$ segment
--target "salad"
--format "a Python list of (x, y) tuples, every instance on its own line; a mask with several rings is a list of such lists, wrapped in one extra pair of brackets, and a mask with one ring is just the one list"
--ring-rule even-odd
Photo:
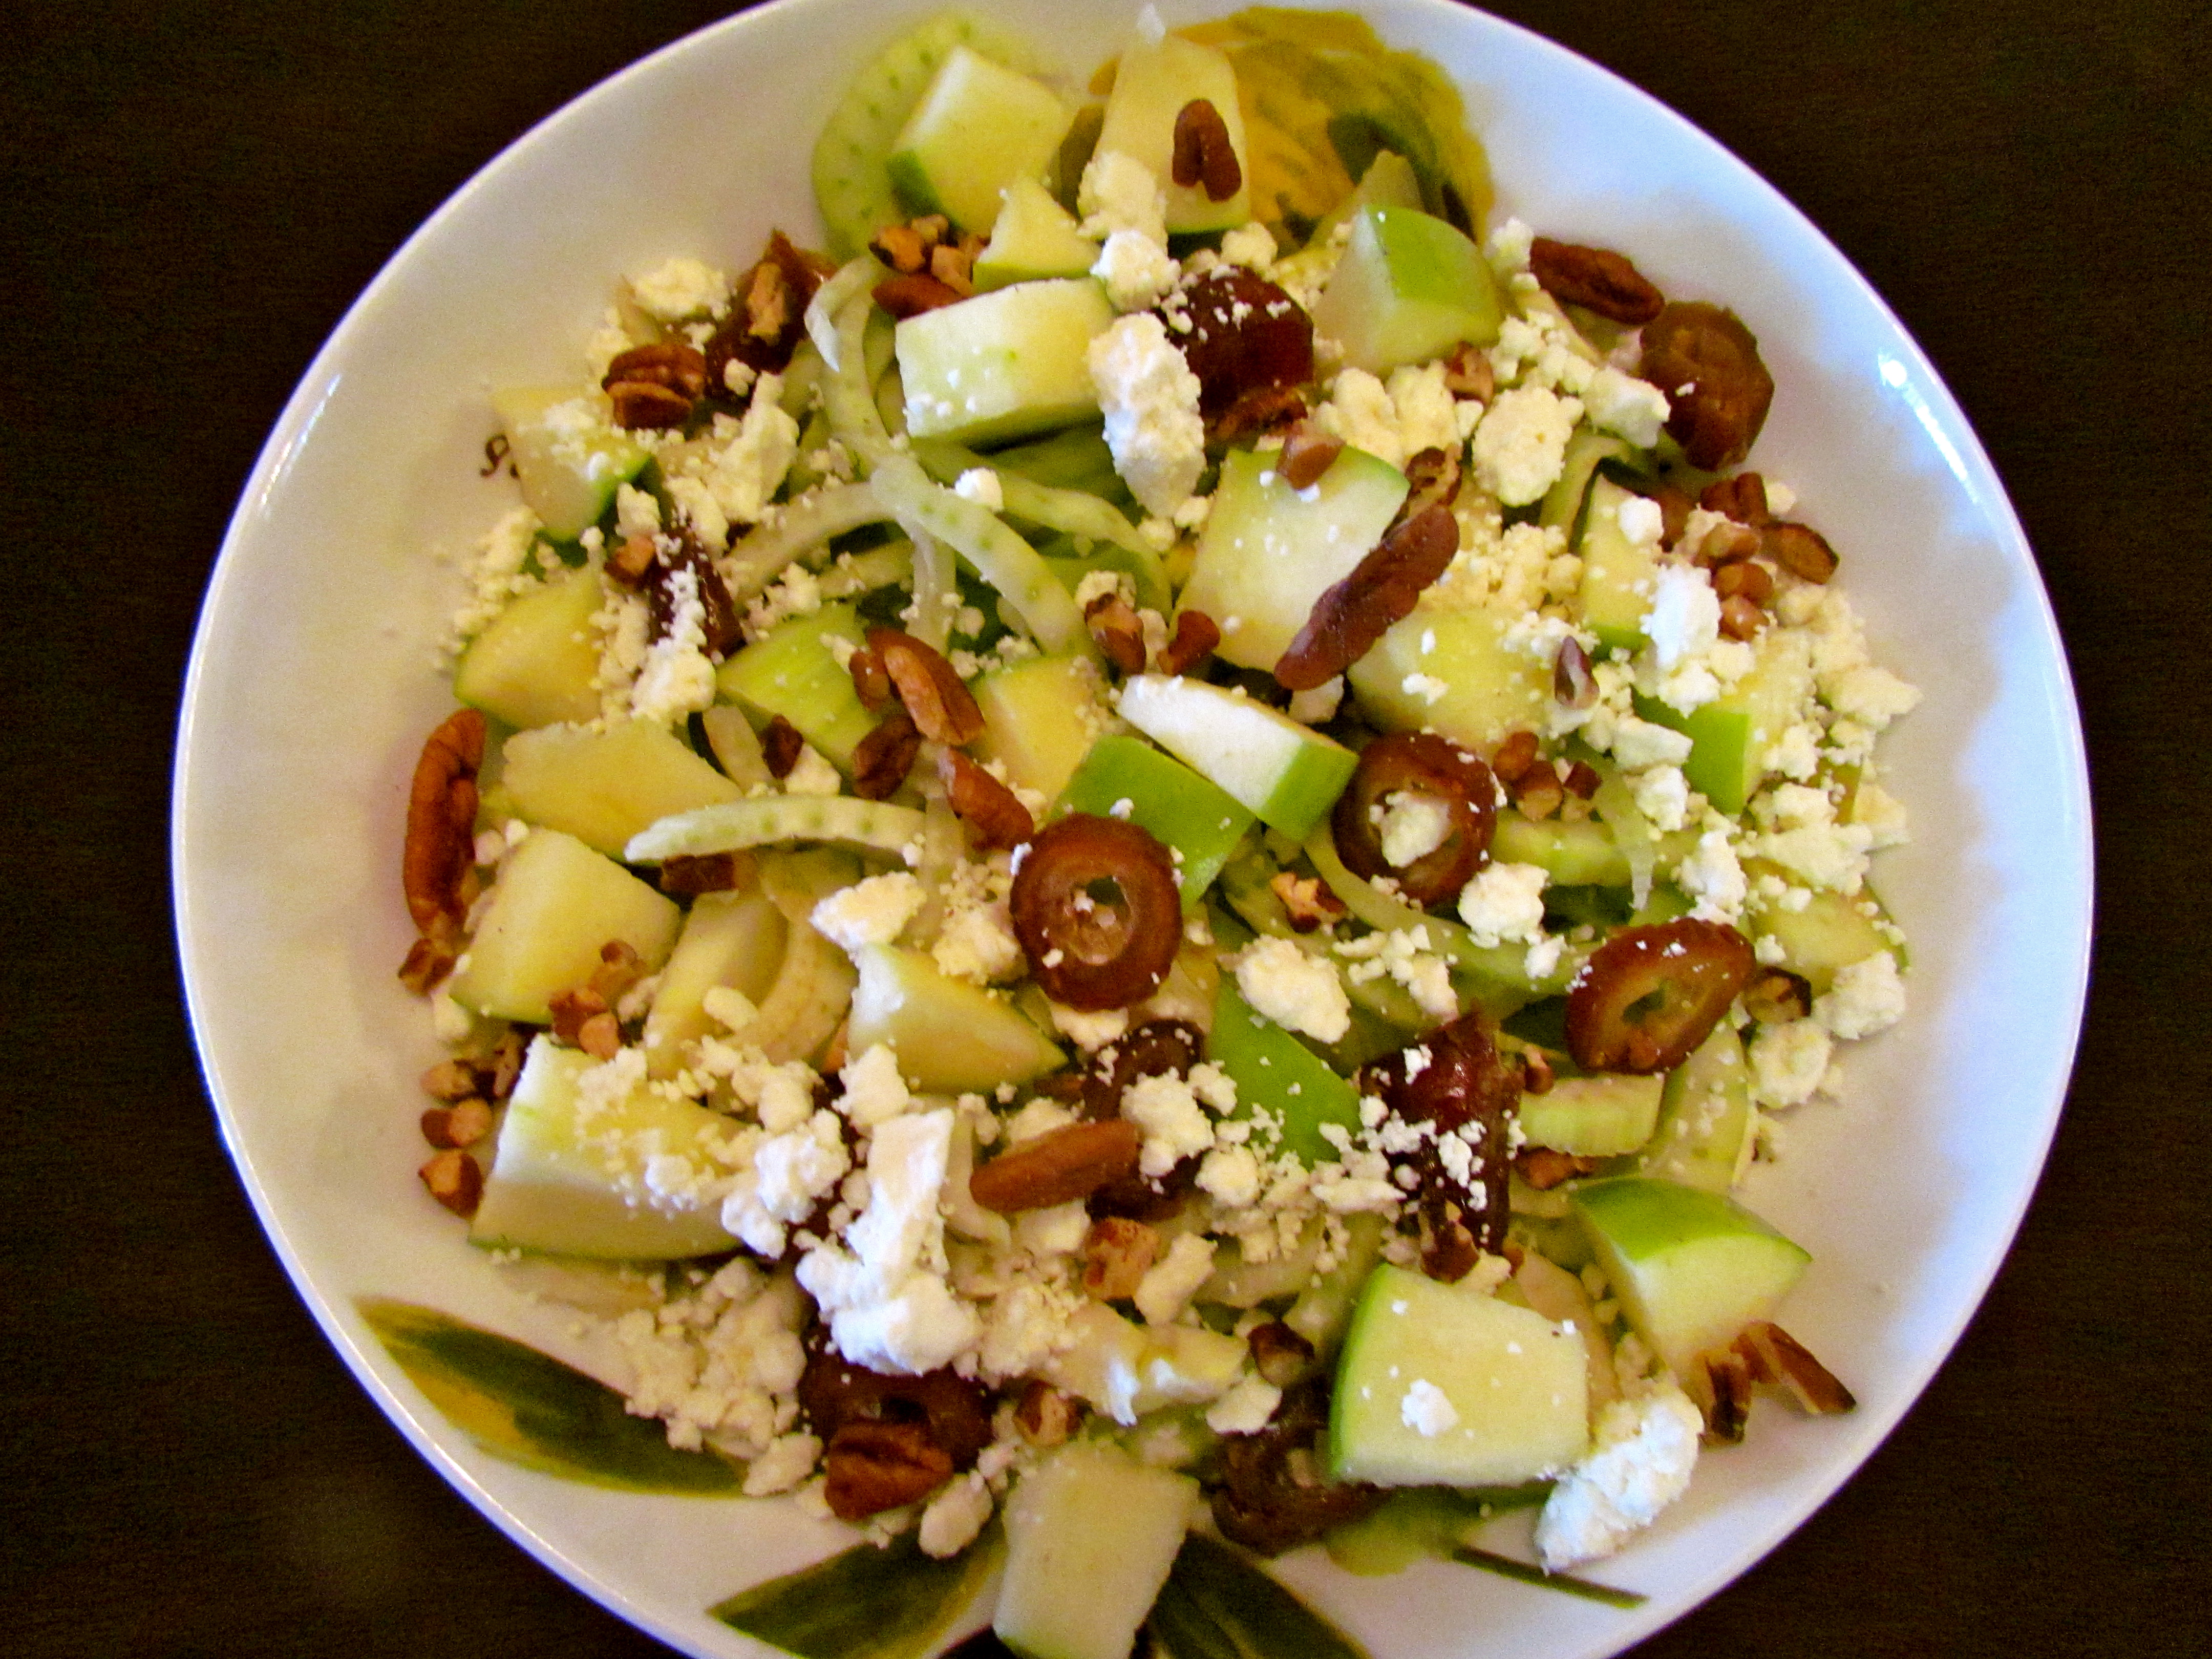
[(1905, 943), (1867, 884), (1870, 854), (1905, 836), (1874, 747), (1918, 694), (1871, 659), (1829, 546), (1782, 483), (1747, 467), (1775, 386), (1724, 294), (1662, 292), (1627, 255), (1491, 220), (1488, 175), (1447, 81), (1347, 15), (1256, 10), (1172, 34), (1150, 10), (1086, 93), (979, 19), (933, 18), (862, 68), (814, 152), (823, 235), (779, 230), (742, 273), (682, 255), (624, 279), (573, 381), (501, 390), (485, 470), (511, 471), (521, 499), (483, 538), (452, 636), (457, 712), (428, 738), (410, 795), (402, 882), (418, 939), (403, 969), (451, 1051), (426, 1077), (424, 1187), (528, 1280), (602, 1316), (633, 1413), (661, 1420), (670, 1444), (741, 1462), (748, 1495), (780, 1494), (941, 1559), (1004, 1545), (994, 1629), (1039, 1659), (1125, 1656), (1194, 1528), (1265, 1556), (1316, 1540), (1353, 1571), (1385, 1571), (1432, 1553), (1495, 1565), (1475, 1538), (1501, 1510), (1533, 1510), (1535, 1560), (1554, 1580), (1618, 1550), (1686, 1489), (1702, 1447), (1740, 1439), (1762, 1388), (1817, 1413), (1850, 1408), (1849, 1390), (1773, 1319), (1808, 1255), (1729, 1195), (1795, 1108), (1838, 1089), (1835, 1048), (1902, 1016)]

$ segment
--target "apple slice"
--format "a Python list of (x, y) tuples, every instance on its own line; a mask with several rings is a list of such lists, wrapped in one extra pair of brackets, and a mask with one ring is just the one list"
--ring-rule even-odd
[[(732, 1121), (692, 1102), (658, 1092), (643, 1083), (620, 1097), (586, 1101), (578, 1084), (596, 1062), (580, 1050), (557, 1048), (543, 1036), (533, 1041), (502, 1119), (495, 1160), (471, 1224), (471, 1242), (491, 1249), (520, 1249), (595, 1258), (678, 1259), (731, 1249), (737, 1241), (720, 1225), (720, 1177), (729, 1169), (713, 1150), (730, 1139)], [(696, 1175), (698, 1196), (687, 1196), (670, 1177), (679, 1163)], [(646, 1176), (647, 1161), (656, 1165), (652, 1181)]]
[(863, 642), (864, 627), (851, 604), (836, 603), (786, 621), (725, 661), (717, 671), (718, 695), (750, 708), (763, 724), (778, 714), (790, 721), (813, 747), (838, 767), (849, 770), (855, 748), (875, 728), (876, 718), (860, 703), (848, 670), (829, 643), (835, 637), (857, 648)]
[(1569, 1204), (1632, 1328), (1680, 1380), (1691, 1379), (1698, 1355), (1730, 1342), (1747, 1324), (1769, 1316), (1811, 1260), (1808, 1252), (1724, 1195), (1673, 1182), (1644, 1176), (1627, 1176), (1581, 1185), (1571, 1193)]
[(1281, 1124), (1281, 1147), (1310, 1166), (1339, 1157), (1337, 1151), (1322, 1133), (1323, 1125), (1334, 1125), (1354, 1135), (1360, 1128), (1358, 1090), (1286, 1030), (1255, 1012), (1239, 993), (1233, 974), (1223, 973), (1218, 982), (1212, 1023), (1206, 1042), (1206, 1060), (1218, 1066), (1237, 1085), (1237, 1116), (1248, 1118), (1259, 1108)]
[(1115, 315), (1099, 282), (1085, 277), (1018, 283), (905, 319), (897, 324), (894, 336), (908, 431), (914, 438), (940, 437), (967, 443), (1043, 433), (1097, 415), (1098, 399), (1087, 359), (1091, 340), (1112, 325)]
[(1181, 898), (1186, 911), (1195, 906), (1253, 823), (1253, 814), (1232, 796), (1179, 760), (1135, 738), (1115, 733), (1097, 739), (1071, 777), (1054, 810), (1127, 818), (1167, 845), (1175, 859)]
[[(1133, 40), (1119, 61), (1094, 154), (1120, 152), (1145, 165), (1158, 179), (1165, 193), (1165, 228), (1173, 234), (1225, 230), (1243, 224), (1253, 216), (1249, 190), (1250, 163), (1237, 76), (1226, 55), (1216, 49), (1170, 33), (1156, 41)], [(1186, 105), (1197, 99), (1210, 101), (1222, 118), (1246, 182), (1223, 200), (1214, 201), (1200, 185), (1177, 185), (1171, 176), (1176, 119)]]
[(605, 600), (600, 577), (587, 568), (556, 579), (514, 599), (470, 643), (456, 666), (454, 690), (458, 699), (518, 728), (526, 729), (565, 721), (588, 721), (599, 716), (602, 696), (593, 683), (599, 671), (598, 646), (589, 624)]
[(1054, 91), (1035, 79), (1004, 67), (962, 44), (947, 54), (887, 158), (893, 185), (908, 205), (920, 212), (943, 212), (963, 230), (989, 234), (1000, 211), (1001, 194), (1012, 182), (1042, 177), (1067, 131), (1073, 114)]
[(1060, 1051), (1011, 1005), (981, 989), (945, 975), (927, 955), (893, 946), (868, 945), (853, 954), (860, 976), (852, 1000), (847, 1048), (855, 1054), (882, 1042), (896, 1050), (901, 1073), (911, 1085), (928, 1092), (988, 1091), (1003, 1083), (1023, 1083), (1057, 1068), (1065, 1060)]
[(509, 458), (525, 503), (536, 513), (549, 536), (570, 542), (597, 522), (614, 499), (618, 485), (635, 477), (652, 458), (652, 452), (635, 438), (609, 423), (604, 403), (592, 388), (563, 386), (510, 388), (495, 392), (492, 400), (508, 441)]
[(1024, 176), (1007, 185), (988, 244), (975, 259), (972, 275), (978, 291), (990, 291), (1025, 281), (1086, 276), (1098, 258), (1099, 245), (1081, 234), (1076, 220), (1036, 180)]
[(634, 836), (665, 816), (744, 798), (740, 787), (696, 753), (688, 744), (657, 722), (633, 720), (596, 730), (572, 726), (550, 726), (516, 733), (505, 744), (501, 779), (518, 815), (531, 823), (565, 831), (603, 853), (619, 858)]
[(1347, 672), (1350, 684), (1369, 716), (1386, 731), (1430, 730), (1486, 755), (1514, 730), (1541, 726), (1551, 696), (1551, 661), (1507, 646), (1508, 623), (1494, 611), (1455, 609), (1425, 600), (1395, 626)]
[(1353, 218), (1349, 240), (1313, 313), (1316, 332), (1340, 343), (1345, 364), (1377, 374), (1443, 356), (1462, 341), (1487, 347), (1498, 339), (1503, 313), (1492, 273), (1474, 241), (1445, 221), (1409, 208), (1376, 206), (1364, 209)]
[(1200, 1500), (1198, 1482), (1188, 1476), (1147, 1466), (1110, 1442), (1086, 1438), (1060, 1447), (1023, 1475), (1005, 1506), (1008, 1556), (993, 1620), (1000, 1641), (1026, 1659), (1127, 1659), (1143, 1621), (1167, 1577)]
[(1241, 692), (1185, 678), (1141, 674), (1124, 682), (1116, 704), (1122, 717), (1225, 790), (1269, 826), (1302, 842), (1329, 811), (1358, 763), (1353, 751)]
[(1505, 1486), (1555, 1474), (1580, 1457), (1589, 1446), (1586, 1347), (1583, 1335), (1525, 1307), (1385, 1263), (1376, 1268), (1361, 1293), (1334, 1378), (1328, 1437), (1330, 1473), (1334, 1480), (1391, 1486)]
[(1110, 724), (1099, 696), (1097, 675), (1086, 660), (1072, 657), (1042, 657), (1025, 659), (978, 678), (971, 688), (984, 723), (983, 735), (972, 745), (976, 759), (1003, 763), (1011, 782), (1050, 799), (1059, 796), (1085, 756), (1097, 733)]

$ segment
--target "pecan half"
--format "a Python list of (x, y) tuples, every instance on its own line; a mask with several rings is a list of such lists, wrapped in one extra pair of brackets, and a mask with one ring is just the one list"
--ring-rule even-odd
[(1700, 494), (1698, 504), (1709, 511), (1720, 513), (1741, 524), (1755, 527), (1766, 524), (1770, 519), (1765, 486), (1759, 473), (1747, 471), (1711, 483)]
[(915, 1502), (944, 1483), (953, 1473), (952, 1458), (933, 1442), (921, 1425), (855, 1419), (839, 1427), (826, 1449), (824, 1497), (834, 1516), (849, 1522)]
[(918, 272), (890, 276), (877, 284), (872, 291), (875, 302), (896, 319), (902, 319), (957, 302), (964, 296), (933, 275)]
[(629, 429), (671, 428), (682, 425), (708, 387), (707, 360), (701, 351), (685, 342), (670, 341), (635, 347), (617, 356), (610, 363), (601, 384), (613, 403), (616, 424)]
[(1649, 323), (1659, 315), (1666, 304), (1662, 294), (1638, 271), (1630, 259), (1613, 251), (1538, 237), (1530, 246), (1530, 269), (1543, 289), (1561, 303), (1579, 306), (1610, 320), (1633, 326)]
[(1073, 1123), (1024, 1142), (977, 1169), (970, 1178), (970, 1194), (980, 1206), (1004, 1215), (1052, 1206), (1086, 1198), (1098, 1188), (1136, 1172), (1141, 1145), (1141, 1131), (1133, 1121), (1118, 1119)]
[(1458, 550), (1458, 525), (1448, 508), (1431, 505), (1389, 532), (1348, 576), (1322, 592), (1308, 620), (1274, 667), (1275, 678), (1292, 691), (1317, 688), (1360, 659), (1390, 627), (1411, 612), (1421, 592), (1440, 577)]
[(432, 732), (418, 759), (410, 785), (402, 864), (402, 887), (409, 914), (429, 950), (410, 952), (409, 966), (421, 972), (434, 965), (431, 958), (455, 954), (474, 893), (474, 823), (478, 804), (476, 777), (483, 758), (486, 738), (485, 718), (475, 709), (461, 709)]
[(855, 650), (848, 665), (855, 692), (864, 708), (872, 712), (882, 708), (892, 696), (891, 685), (880, 656), (872, 648), (863, 647)]
[(1085, 607), (1085, 617), (1091, 635), (1108, 659), (1124, 674), (1141, 673), (1145, 666), (1146, 653), (1142, 626), (1134, 608), (1119, 592), (1098, 595)]
[(980, 849), (1010, 849), (1030, 840), (1036, 830), (1034, 817), (1012, 789), (980, 764), (956, 750), (942, 749), (939, 754), (938, 772), (953, 811), (969, 826), (970, 842)]
[(763, 762), (771, 776), (779, 781), (787, 777), (795, 766), (805, 746), (805, 738), (786, 717), (778, 714), (772, 717), (759, 735)]
[(1170, 175), (1178, 186), (1202, 186), (1208, 200), (1220, 203), (1234, 196), (1243, 185), (1243, 174), (1224, 116), (1210, 100), (1200, 99), (1188, 101), (1176, 114)]
[(1183, 675), (1215, 651), (1222, 640), (1219, 627), (1207, 614), (1195, 609), (1185, 609), (1176, 615), (1170, 639), (1158, 653), (1156, 665), (1158, 672), (1168, 676)]
[(1092, 1222), (1083, 1247), (1083, 1284), (1086, 1295), (1098, 1301), (1125, 1300), (1134, 1296), (1145, 1276), (1160, 1254), (1162, 1240), (1158, 1229), (1143, 1222), (1123, 1217), (1104, 1217)]
[(919, 755), (923, 735), (904, 708), (895, 705), (887, 709), (875, 727), (859, 744), (854, 751), (852, 782), (854, 794), (863, 800), (884, 800), (903, 785)]
[(954, 746), (967, 744), (982, 733), (984, 721), (974, 698), (943, 653), (899, 629), (878, 627), (869, 629), (866, 644), (878, 653), (908, 714), (925, 738)]
[(1493, 775), (1509, 786), (1519, 781), (1538, 760), (1539, 743), (1534, 732), (1523, 729), (1510, 733), (1492, 757), (1490, 763)]

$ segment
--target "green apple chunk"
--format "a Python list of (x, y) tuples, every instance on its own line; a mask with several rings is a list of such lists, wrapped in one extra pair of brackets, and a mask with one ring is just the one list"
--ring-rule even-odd
[(1407, 482), (1395, 468), (1364, 451), (1347, 447), (1316, 483), (1300, 491), (1281, 477), (1272, 454), (1237, 449), (1227, 455), (1180, 605), (1205, 612), (1222, 630), (1217, 654), (1238, 665), (1271, 671), (1308, 620), (1322, 592), (1345, 578), (1378, 543), (1407, 494)]
[(1498, 338), (1503, 313), (1492, 273), (1480, 252), (1465, 234), (1444, 221), (1407, 207), (1365, 208), (1353, 218), (1349, 240), (1313, 313), (1316, 331), (1342, 344), (1346, 365), (1376, 374), (1443, 356), (1462, 341), (1486, 347)]
[(1146, 1466), (1112, 1443), (1085, 1439), (1062, 1445), (1024, 1474), (1004, 1507), (1008, 1553), (992, 1626), (999, 1638), (1024, 1659), (1127, 1659), (1138, 1631), (1165, 1581), (1199, 1505), (1199, 1484), (1188, 1476)]
[(1558, 528), (1572, 541), (1577, 537), (1591, 483), (1600, 466), (1607, 461), (1632, 461), (1637, 453), (1622, 439), (1584, 427), (1577, 428), (1569, 440), (1559, 476), (1543, 497), (1538, 520), (1545, 528)]
[(1085, 1401), (1116, 1423), (1133, 1426), (1141, 1417), (1163, 1409), (1212, 1401), (1227, 1390), (1240, 1374), (1249, 1352), (1242, 1340), (1200, 1325), (1139, 1326), (1101, 1303), (1088, 1302), (1068, 1319), (1066, 1346), (1057, 1348), (1041, 1372), (1049, 1382)]
[(1007, 185), (988, 244), (978, 255), (972, 270), (976, 289), (985, 293), (1023, 282), (1054, 278), (1078, 278), (1087, 275), (1098, 258), (1099, 245), (1081, 234), (1076, 219), (1034, 178), (1020, 177)]
[(1247, 1119), (1261, 1111), (1281, 1126), (1281, 1148), (1310, 1165), (1337, 1158), (1340, 1154), (1321, 1133), (1331, 1124), (1356, 1135), (1360, 1127), (1358, 1091), (1288, 1030), (1255, 1012), (1238, 992), (1233, 974), (1223, 973), (1218, 983), (1212, 1022), (1206, 1043), (1206, 1055), (1237, 1084), (1237, 1102), (1235, 1115)]
[(1758, 1218), (1720, 1194), (1652, 1177), (1628, 1176), (1581, 1185), (1571, 1194), (1570, 1206), (1632, 1327), (1677, 1376), (1686, 1380), (1698, 1355), (1729, 1342), (1748, 1323), (1768, 1317), (1802, 1272), (1809, 1254)]
[(1518, 1111), (1518, 1121), (1526, 1142), (1577, 1156), (1612, 1157), (1637, 1152), (1650, 1139), (1658, 1120), (1664, 1080), (1661, 1076), (1599, 1075), (1558, 1078), (1543, 1095), (1523, 1094)]
[(1302, 842), (1330, 809), (1358, 763), (1355, 752), (1240, 692), (1184, 678), (1141, 674), (1123, 683), (1116, 703), (1122, 717), (1251, 809), (1262, 823)]
[(600, 712), (600, 694), (592, 684), (599, 672), (599, 653), (589, 627), (604, 599), (598, 574), (586, 570), (561, 576), (512, 600), (469, 645), (457, 664), (454, 689), (457, 699), (520, 729), (596, 718)]
[(1586, 515), (1577, 550), (1583, 562), (1580, 594), (1584, 620), (1604, 647), (1632, 653), (1650, 643), (1642, 626), (1655, 592), (1657, 568), (1656, 550), (1649, 544), (1631, 540), (1620, 526), (1618, 510), (1633, 494), (1601, 476), (1590, 483)]
[(676, 904), (605, 856), (557, 830), (533, 830), (502, 867), (475, 934), (447, 989), (456, 1001), (483, 1015), (537, 1024), (550, 1023), (550, 998), (588, 982), (600, 962), (601, 946), (616, 940), (630, 945), (648, 973), (658, 969), (672, 949), (683, 917)]
[(1643, 1174), (1721, 1194), (1727, 1194), (1741, 1178), (1752, 1156), (1757, 1120), (1742, 1044), (1735, 1030), (1725, 1022), (1717, 1026), (1683, 1063), (1665, 1077), (1657, 1121), (1638, 1165)]
[(1692, 738), (1692, 751), (1682, 768), (1690, 787), (1706, 795), (1716, 808), (1731, 816), (1739, 815), (1765, 775), (1767, 753), (1783, 736), (1812, 694), (1813, 670), (1803, 637), (1795, 630), (1769, 629), (1756, 642), (1753, 668), (1719, 698), (1685, 715), (1659, 700), (1638, 695), (1634, 705), (1640, 718), (1678, 730)]
[(888, 162), (893, 184), (907, 204), (919, 213), (944, 212), (962, 229), (988, 234), (1000, 213), (1001, 192), (1017, 180), (1036, 180), (1046, 172), (1072, 119), (1072, 111), (1044, 84), (989, 60), (966, 45), (957, 45), (945, 58), (893, 146)]
[[(734, 1127), (731, 1121), (692, 1102), (657, 1094), (643, 1082), (611, 1097), (581, 1089), (579, 1081), (596, 1064), (588, 1054), (535, 1039), (508, 1102), (470, 1237), (477, 1245), (599, 1258), (677, 1259), (728, 1250), (738, 1242), (720, 1225), (720, 1181), (731, 1166), (720, 1152)], [(654, 1162), (653, 1181), (646, 1180), (647, 1160)]]
[(785, 955), (788, 927), (781, 909), (760, 890), (703, 893), (696, 899), (662, 974), (645, 1022), (642, 1043), (653, 1076), (672, 1077), (680, 1066), (683, 1046), (718, 1030), (717, 1023), (705, 1012), (706, 994), (717, 988), (732, 988), (758, 1006), (774, 985)]
[(928, 955), (890, 945), (866, 945), (853, 955), (860, 978), (853, 996), (848, 1040), (848, 1051), (858, 1054), (880, 1042), (896, 1050), (902, 1074), (915, 1088), (936, 1092), (989, 1091), (1003, 1083), (1022, 1084), (1058, 1068), (1065, 1059), (1060, 1050), (1012, 1006), (980, 988), (943, 974)]
[[(1156, 41), (1133, 40), (1121, 57), (1094, 154), (1118, 152), (1146, 165), (1158, 178), (1166, 194), (1166, 229), (1175, 234), (1224, 230), (1240, 226), (1252, 217), (1249, 185), (1250, 162), (1236, 74), (1224, 53), (1171, 34)], [(1247, 182), (1223, 201), (1212, 201), (1200, 185), (1182, 186), (1172, 181), (1176, 122), (1185, 106), (1196, 100), (1210, 101), (1221, 116)]]
[(1252, 812), (1223, 789), (1178, 760), (1138, 738), (1115, 734), (1097, 739), (1070, 779), (1058, 802), (1058, 810), (1126, 817), (1162, 841), (1175, 856), (1182, 900), (1186, 909), (1194, 906), (1255, 819)]
[(836, 602), (808, 615), (792, 617), (727, 659), (717, 672), (718, 694), (753, 711), (763, 722), (779, 714), (796, 727), (810, 744), (840, 769), (849, 771), (854, 750), (877, 723), (860, 701), (849, 672), (828, 642), (837, 638), (857, 648), (863, 641), (865, 629), (852, 605)]
[(1588, 1448), (1586, 1349), (1582, 1334), (1497, 1297), (1387, 1264), (1377, 1267), (1363, 1288), (1336, 1370), (1328, 1436), (1331, 1477), (1389, 1486), (1501, 1486), (1542, 1478), (1574, 1462)]
[(1073, 424), (1098, 413), (1098, 401), (1088, 364), (1088, 344), (1114, 322), (1114, 313), (1099, 283), (1084, 277), (1018, 283), (906, 319), (896, 324), (895, 340), (908, 432), (915, 438), (942, 437), (965, 443), (1012, 438)]
[(598, 398), (576, 386), (511, 388), (494, 394), (493, 401), (508, 442), (508, 453), (523, 498), (552, 537), (571, 541), (601, 519), (619, 485), (635, 477), (650, 458), (650, 451), (636, 440), (611, 425)]
[(1350, 684), (1368, 714), (1388, 731), (1431, 730), (1486, 755), (1516, 729), (1540, 728), (1551, 691), (1551, 660), (1507, 646), (1507, 620), (1487, 610), (1455, 610), (1425, 601), (1389, 630), (1348, 672)]
[[(1828, 889), (1814, 889), (1802, 908), (1792, 910), (1776, 899), (1753, 898), (1747, 924), (1747, 932), (1773, 937), (1782, 951), (1780, 966), (1805, 978), (1815, 995), (1825, 994), (1832, 986), (1837, 971), (1881, 951), (1899, 949), (1893, 938), (1882, 929), (1882, 908), (1869, 892), (1850, 896)], [(1753, 879), (1764, 873), (1788, 874), (1763, 861), (1753, 860), (1746, 871)]]
[(1495, 862), (1534, 864), (1545, 869), (1552, 884), (1577, 886), (1629, 886), (1632, 871), (1610, 829), (1597, 818), (1531, 820), (1516, 810), (1498, 813), (1490, 855)]
[(598, 731), (574, 726), (547, 726), (514, 734), (504, 746), (501, 779), (518, 815), (532, 824), (565, 831), (600, 852), (618, 857), (634, 835), (665, 816), (744, 798), (739, 787), (659, 723), (634, 720)]
[(1062, 792), (1097, 734), (1108, 723), (1095, 670), (1085, 659), (1066, 657), (1031, 658), (980, 677), (970, 687), (984, 720), (984, 733), (971, 748), (978, 759), (1003, 763), (1011, 782), (1052, 799)]

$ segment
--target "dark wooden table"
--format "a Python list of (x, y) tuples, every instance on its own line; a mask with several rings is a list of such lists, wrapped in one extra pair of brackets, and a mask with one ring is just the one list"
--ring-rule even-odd
[[(295, 380), (352, 298), (416, 224), (511, 138), (588, 85), (722, 9), (695, 0), (340, 3), (87, 0), (15, 11), (0, 38), (7, 95), (0, 415), (21, 520), (10, 538), (0, 782), (12, 890), (4, 936), (10, 1146), (0, 1161), (0, 1649), (12, 1653), (257, 1659), (524, 1653), (538, 1659), (662, 1651), (533, 1565), (419, 1462), (328, 1351), (263, 1242), (221, 1147), (179, 1006), (165, 878), (168, 770), (178, 692), (198, 599), (237, 491)], [(2026, 1230), (1963, 1346), (1865, 1471), (1758, 1570), (1640, 1650), (1650, 1656), (2160, 1656), (2208, 1652), (2207, 1216), (2206, 678), (2200, 653), (2212, 640), (2212, 115), (2201, 3), (2084, 7), (2021, 0), (1649, 5), (1588, 0), (1498, 8), (1620, 72), (1718, 137), (1802, 207), (1875, 283), (1939, 364), (2013, 490), (2057, 605), (2084, 706), (2102, 831), (2096, 987), (2067, 1118)]]

